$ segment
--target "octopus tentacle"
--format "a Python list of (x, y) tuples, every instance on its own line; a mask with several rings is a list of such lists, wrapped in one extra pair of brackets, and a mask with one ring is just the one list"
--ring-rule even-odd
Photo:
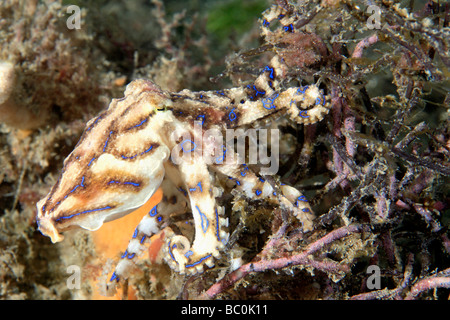
[[(258, 176), (245, 164), (225, 162), (224, 163), (215, 165), (214, 168), (219, 172), (225, 175), (236, 183), (236, 187), (243, 192), (246, 197), (252, 199), (266, 199), (279, 204), (290, 211), (299, 219), (302, 224), (304, 233), (313, 230), (313, 224), (314, 214), (306, 197), (299, 191), (293, 187), (275, 182), (278, 186), (278, 190), (280, 190), (281, 194), (277, 193), (270, 183), (263, 178)], [(233, 151), (227, 151), (231, 153)]]
[(178, 168), (182, 180), (185, 181), (185, 192), (189, 199), (195, 227), (195, 237), (191, 246), (189, 239), (182, 235), (177, 235), (169, 230), (166, 234), (167, 235), (167, 242), (165, 248), (168, 254), (165, 259), (173, 269), (182, 273), (194, 273), (201, 272), (204, 266), (212, 267), (214, 264), (214, 259), (220, 257), (219, 250), (223, 248), (229, 234), (224, 229), (228, 224), (227, 220), (221, 217), (223, 213), (223, 208), (217, 205), (216, 201), (217, 191), (211, 183), (208, 169), (206, 164), (199, 159), (188, 158), (182, 160)]
[(110, 279), (110, 282), (117, 283), (128, 278), (133, 265), (135, 264), (139, 256), (146, 248), (146, 244), (150, 242), (153, 235), (159, 234), (167, 222), (169, 215), (182, 213), (186, 212), (186, 200), (180, 191), (176, 190), (172, 181), (167, 179), (163, 181), (161, 185), (164, 195), (160, 203), (154, 206), (141, 220), (134, 232), (127, 248), (121, 256)]

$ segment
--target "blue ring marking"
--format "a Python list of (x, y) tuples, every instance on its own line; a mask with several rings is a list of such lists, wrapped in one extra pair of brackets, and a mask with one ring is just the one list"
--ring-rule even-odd
[(196, 190), (196, 186), (195, 188), (189, 188), (189, 191), (192, 192)]
[(199, 187), (201, 193), (203, 190), (202, 189), (201, 182), (200, 182), (196, 185)]
[(55, 221), (59, 221), (63, 219), (68, 219), (73, 218), (73, 217), (81, 214), (90, 213), (92, 212), (105, 210), (113, 208), (110, 206), (105, 206), (107, 207), (99, 208), (95, 209), (87, 210), (73, 214), (69, 216), (64, 216), (57, 219), (55, 219)]
[(128, 253), (126, 249), (125, 251), (121, 257), (121, 259), (125, 258), (128, 254)]
[[(230, 112), (228, 116), (230, 121), (232, 121), (236, 120), (237, 116), (235, 112), (234, 113), (235, 108), (233, 108)], [(232, 116), (233, 114), (233, 118)]]
[(266, 93), (266, 91), (259, 91), (256, 87), (255, 85), (247, 85), (247, 88), (252, 89), (256, 92), (255, 93), (254, 96), (250, 96), (250, 97), (252, 100), (256, 98), (258, 95), (258, 94), (262, 96), (264, 96)]
[(270, 24), (269, 20), (268, 22), (267, 19), (264, 19), (263, 22), (263, 26), (268, 27)]
[[(171, 241), (170, 240), (168, 244), (169, 252), (170, 257), (171, 255), (172, 260), (176, 262), (178, 265), (178, 263), (174, 257), (172, 251), (171, 245)], [(176, 244), (174, 246), (176, 249)]]
[(157, 205), (156, 205), (150, 210), (149, 214), (152, 218), (153, 217), (158, 214), (157, 209)]
[(273, 190), (273, 195), (276, 196), (278, 194), (274, 191)]
[(146, 235), (143, 235), (140, 241), (140, 245), (141, 244), (145, 241), (146, 237)]
[(132, 236), (133, 239), (137, 237), (138, 232), (137, 227), (136, 228)]
[(202, 258), (196, 262), (193, 263), (185, 266), (187, 268), (193, 267), (199, 264), (203, 261), (211, 257), (212, 255), (210, 254)]
[(198, 206), (196, 206), (196, 208), (198, 211), (200, 215), (201, 219), (201, 226), (203, 233), (207, 233), (206, 232), (209, 226), (209, 221), (204, 213), (201, 212)]
[(311, 211), (307, 208), (305, 208), (301, 210), (306, 213)]
[(308, 202), (307, 198), (303, 195), (302, 195), (297, 198), (297, 199), (301, 201)]
[(244, 165), (244, 169), (242, 170), (245, 170), (241, 172), (241, 176), (244, 176), (248, 173), (244, 171), (249, 170), (248, 166), (246, 164), (242, 164), (243, 167)]
[(255, 193), (257, 196), (261, 195), (262, 191), (258, 189), (255, 191)]
[(216, 157), (216, 164), (220, 164), (223, 163), (223, 162), (225, 158), (226, 153), (226, 149), (223, 145), (222, 148), (223, 148), (223, 152), (222, 156)]
[(241, 184), (239, 180), (235, 179), (232, 177), (227, 177), (231, 180), (234, 180), (237, 185), (240, 186)]
[(110, 138), (113, 132), (114, 131), (110, 131), (109, 135), (105, 142), (103, 149), (103, 151), (104, 153), (106, 149)]
[(160, 216), (157, 217), (158, 222), (161, 222), (162, 221), (162, 217)]
[(127, 258), (130, 259), (134, 258), (135, 254), (136, 253), (133, 253), (129, 255), (128, 254)]
[(116, 280), (116, 282), (119, 282), (119, 278), (116, 274), (114, 271), (109, 281), (112, 282), (114, 280)]
[[(262, 100), (263, 106), (264, 108), (268, 110), (277, 108), (276, 107), (275, 103), (274, 105), (274, 101), (279, 95), (279, 93), (277, 93), (270, 98), (266, 98)], [(270, 102), (269, 107), (266, 107), (266, 105), (268, 102), (269, 100)]]
[(293, 24), (291, 23), (290, 25), (286, 26), (283, 27), (284, 31), (287, 32), (293, 32)]
[(92, 162), (97, 158), (93, 157), (90, 161), (87, 166), (89, 166), (87, 167), (91, 166)]
[(307, 110), (303, 110), (299, 112), (299, 116), (303, 118), (309, 118), (309, 115), (307, 114)]
[(261, 177), (259, 177), (259, 180), (264, 183), (266, 181)]
[(194, 253), (192, 252), (194, 251), (190, 250), (186, 252), (185, 255), (186, 258), (190, 258), (188, 257), (190, 256)]
[(129, 130), (140, 126), (144, 124), (148, 119), (147, 118), (143, 120), (138, 124), (133, 126), (125, 130)]
[(219, 228), (219, 217), (217, 208), (215, 209), (216, 223), (216, 236), (218, 241), (221, 241), (220, 237)]
[(318, 104), (317, 100), (322, 100), (322, 102), (323, 100), (322, 105), (325, 105), (326, 101), (324, 96), (321, 94), (321, 97), (318, 97), (316, 100), (316, 106)]
[[(191, 152), (195, 150), (197, 146), (192, 140), (187, 139), (185, 140), (181, 143), (181, 148), (183, 151), (184, 152)], [(187, 142), (191, 142), (189, 143), (193, 144), (193, 148), (190, 148), (192, 149), (188, 151), (184, 150), (183, 145)]]
[(269, 78), (273, 80), (274, 78), (274, 70), (273, 66), (272, 68), (268, 66), (266, 66), (264, 70), (267, 71), (269, 71), (270, 72), (269, 77)]
[(197, 121), (200, 117), (202, 119), (202, 123), (201, 124), (203, 125), (205, 121), (206, 120), (205, 115), (199, 115), (199, 117), (198, 115), (196, 119)]
[(321, 104), (321, 99), (322, 101), (321, 97), (317, 97), (316, 101), (315, 105), (316, 103), (316, 105)]
[(304, 94), (309, 87), (310, 86), (306, 86), (304, 87), (299, 87), (297, 90), (297, 94), (302, 93), (300, 94)]

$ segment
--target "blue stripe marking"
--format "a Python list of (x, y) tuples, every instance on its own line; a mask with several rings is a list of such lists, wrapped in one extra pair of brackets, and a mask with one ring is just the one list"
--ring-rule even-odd
[(88, 213), (99, 211), (110, 209), (112, 208), (111, 206), (108, 206), (104, 207), (95, 209), (87, 210), (73, 214), (69, 216), (64, 216), (57, 219), (55, 219), (55, 221), (59, 221), (63, 219), (69, 219), (74, 217), (75, 216), (83, 214)]
[(109, 182), (108, 183), (108, 184), (112, 184), (114, 183), (118, 184), (131, 185), (138, 187), (141, 185), (139, 183), (131, 182), (127, 181), (123, 182), (113, 180)]
[(145, 119), (143, 120), (138, 124), (127, 129), (128, 130), (138, 127), (144, 124), (148, 119)]
[(87, 166), (89, 166), (87, 167), (91, 166), (92, 162), (97, 158), (93, 157), (90, 161)]
[(110, 282), (113, 282), (111, 281), (116, 280), (118, 282), (119, 282), (119, 278), (114, 271), (111, 278), (110, 277)]
[[(84, 183), (85, 177), (83, 176), (81, 180), (80, 184), (76, 185), (73, 189), (64, 196), (64, 200), (65, 199), (78, 188), (81, 187), (85, 187), (83, 183)], [(58, 204), (61, 202), (59, 201), (60, 202), (56, 204)]]
[[(174, 257), (172, 252), (171, 243), (171, 242), (168, 243), (169, 251), (169, 255), (171, 256), (172, 260), (176, 262), (178, 265), (178, 263)], [(176, 245), (173, 246), (176, 247)]]
[(186, 268), (194, 267), (195, 266), (199, 264), (203, 261), (211, 257), (213, 255), (209, 254), (211, 255), (208, 255), (202, 258), (196, 262), (193, 263), (188, 265), (187, 263)]
[(215, 209), (216, 221), (216, 236), (219, 242), (220, 241), (221, 241), (220, 237), (219, 228), (219, 217), (217, 208)]
[(103, 149), (103, 151), (104, 153), (107, 147), (108, 143), (108, 142), (113, 132), (114, 131), (110, 131), (109, 135), (105, 142)]
[(142, 152), (142, 153), (131, 156), (128, 157), (128, 156), (121, 155), (122, 158), (126, 160), (127, 159), (132, 159), (145, 154), (152, 150), (153, 146), (151, 146), (146, 150)]
[(157, 205), (155, 206), (150, 210), (149, 214), (151, 217), (155, 217), (153, 216), (157, 215)]

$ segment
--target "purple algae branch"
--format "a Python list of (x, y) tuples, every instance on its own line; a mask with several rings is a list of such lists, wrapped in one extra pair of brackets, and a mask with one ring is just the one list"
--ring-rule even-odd
[[(325, 272), (348, 272), (350, 268), (346, 265), (342, 265), (329, 261), (320, 261), (314, 260), (309, 256), (335, 241), (345, 237), (353, 233), (358, 233), (364, 231), (364, 226), (359, 224), (353, 224), (351, 225), (342, 227), (331, 232), (307, 246), (301, 253), (288, 257), (284, 257), (271, 260), (262, 259), (258, 261), (245, 264), (238, 269), (227, 275), (212, 286), (198, 298), (203, 299), (212, 299), (230, 287), (239, 280), (253, 272), (263, 272), (268, 270), (279, 269), (299, 265), (308, 265)], [(268, 247), (275, 242), (269, 241), (266, 245), (262, 252), (267, 251)]]

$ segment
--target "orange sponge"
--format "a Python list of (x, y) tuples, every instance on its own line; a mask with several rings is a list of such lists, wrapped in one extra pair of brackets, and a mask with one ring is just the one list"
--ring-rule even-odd
[[(162, 191), (160, 187), (155, 193), (143, 206), (129, 214), (119, 219), (106, 223), (98, 230), (93, 233), (93, 237), (95, 248), (101, 262), (104, 262), (108, 259), (115, 259), (126, 249), (136, 227), (142, 218), (144, 216), (156, 205), (162, 200)], [(94, 280), (93, 289), (94, 291), (92, 299), (121, 299), (121, 295), (118, 291), (114, 297), (105, 297), (99, 294), (97, 287), (96, 280)], [(133, 298), (134, 295), (130, 287), (129, 290), (129, 298)]]

